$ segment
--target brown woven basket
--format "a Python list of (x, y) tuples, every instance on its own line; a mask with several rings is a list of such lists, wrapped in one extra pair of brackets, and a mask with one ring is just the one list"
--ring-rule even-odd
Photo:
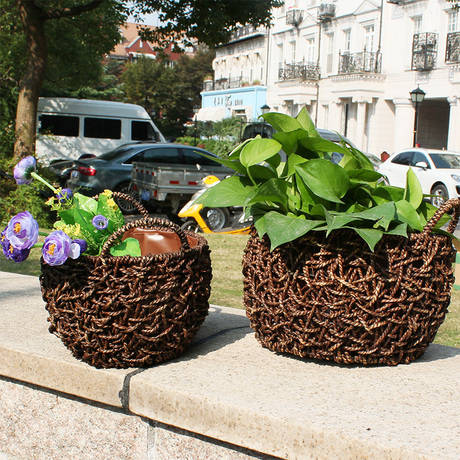
[(452, 199), (441, 206), (422, 232), (408, 237), (385, 235), (373, 253), (352, 230), (334, 231), (326, 238), (324, 232), (311, 233), (270, 252), (268, 239), (260, 240), (253, 229), (245, 251), (243, 262), (244, 286), (244, 303), (251, 326), (255, 330), (257, 340), (265, 347), (273, 351), (349, 364), (354, 363), (363, 365), (408, 363), (421, 356), (432, 341), (447, 312), (453, 280), (453, 265), (455, 253), (450, 236), (432, 235), (431, 231), (444, 213), (453, 209), (453, 216), (448, 228), (450, 234), (454, 231), (459, 217), (460, 199)]
[[(51, 266), (42, 262), (42, 274), (40, 278), (43, 298), (49, 313), (50, 331), (59, 337), (74, 356), (98, 368), (109, 368), (144, 367), (175, 358), (189, 346), (208, 313), (211, 277), (210, 253), (206, 240), (200, 236), (190, 232), (185, 232), (170, 221), (146, 217), (127, 224), (108, 239), (99, 256), (82, 256), (75, 260), (68, 259), (62, 266)], [(109, 252), (111, 245), (124, 234), (135, 229), (150, 229), (179, 240), (177, 244), (178, 250), (139, 257), (112, 257)], [(113, 193), (119, 197), (128, 200), (128, 196)]]

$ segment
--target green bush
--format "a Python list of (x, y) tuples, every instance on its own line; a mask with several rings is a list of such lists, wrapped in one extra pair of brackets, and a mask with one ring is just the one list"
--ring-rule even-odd
[[(226, 140), (204, 139), (196, 139), (196, 144), (208, 151), (213, 153), (218, 156), (225, 159), (228, 155), (238, 143), (233, 141)], [(185, 137), (181, 137), (176, 140), (177, 143), (186, 144), (194, 146), (195, 144), (195, 137), (186, 136)]]

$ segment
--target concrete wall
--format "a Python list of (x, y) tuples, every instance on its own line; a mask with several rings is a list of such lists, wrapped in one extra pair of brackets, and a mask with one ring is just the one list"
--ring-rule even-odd
[(258, 344), (244, 311), (214, 306), (191, 347), (178, 359), (146, 369), (96, 369), (74, 358), (57, 337), (47, 331), (47, 317), (37, 278), (0, 272), (0, 459), (129, 459), (247, 460), (252, 459), (421, 459), (458, 460), (460, 456), (460, 349), (431, 345), (422, 358), (408, 365), (363, 367), (338, 365), (272, 353)]

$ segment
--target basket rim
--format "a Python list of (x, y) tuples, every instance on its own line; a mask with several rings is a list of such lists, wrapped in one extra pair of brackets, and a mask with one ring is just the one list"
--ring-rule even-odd
[[(189, 236), (196, 238), (197, 242), (195, 246), (188, 248), (182, 248), (181, 250), (168, 252), (157, 254), (150, 254), (143, 256), (131, 256), (127, 255), (123, 256), (115, 256), (109, 255), (105, 257), (101, 257), (100, 255), (87, 255), (83, 254), (76, 259), (70, 259), (74, 262), (88, 262), (95, 263), (102, 260), (104, 264), (114, 264), (118, 261), (121, 261), (134, 263), (146, 260), (161, 261), (166, 259), (181, 258), (184, 254), (196, 252), (208, 247), (207, 240), (202, 236), (193, 232), (187, 231), (184, 230), (184, 233)], [(40, 259), (41, 263), (54, 268), (55, 267), (45, 263), (42, 256)], [(66, 266), (67, 261), (63, 264), (58, 266)]]
[[(446, 241), (450, 241), (454, 247), (454, 241), (455, 235), (447, 233), (436, 233), (431, 231), (427, 233), (423, 232), (408, 232), (407, 236), (396, 234), (384, 234), (376, 247), (383, 241), (388, 238), (395, 239), (400, 239), (408, 242), (423, 239), (440, 239)], [(326, 236), (326, 230), (312, 231), (300, 236), (293, 240), (282, 244), (273, 250), (273, 252), (297, 243), (304, 239), (314, 239), (318, 238), (322, 239), (327, 243), (331, 242), (331, 238), (339, 232), (345, 232), (353, 235), (359, 238), (359, 235), (351, 228), (341, 228), (335, 230)], [(254, 225), (251, 225), (250, 236), (258, 239), (261, 241), (271, 241), (266, 233), (261, 239)]]

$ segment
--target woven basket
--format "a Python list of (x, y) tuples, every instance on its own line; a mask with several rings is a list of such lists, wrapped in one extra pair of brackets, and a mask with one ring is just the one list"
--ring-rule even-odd
[[(211, 277), (210, 253), (206, 240), (200, 236), (190, 232), (185, 232), (170, 221), (146, 217), (127, 224), (108, 239), (99, 256), (82, 256), (75, 260), (68, 259), (62, 266), (51, 266), (42, 262), (42, 274), (40, 278), (43, 298), (49, 313), (50, 331), (59, 337), (74, 356), (98, 368), (144, 367), (176, 358), (189, 346), (208, 313)], [(108, 251), (120, 236), (146, 228), (150, 232), (155, 231), (176, 240), (177, 250), (138, 257), (112, 257)], [(126, 195), (113, 193), (119, 198), (128, 199)]]
[(244, 303), (251, 326), (255, 330), (257, 340), (265, 347), (273, 351), (349, 364), (380, 364), (393, 365), (410, 362), (421, 356), (432, 341), (447, 312), (453, 280), (453, 265), (455, 253), (450, 236), (432, 235), (431, 231), (444, 213), (453, 209), (453, 215), (447, 231), (453, 233), (459, 218), (460, 200), (454, 198), (441, 206), (422, 232), (408, 237), (385, 235), (372, 253), (353, 230), (334, 231), (326, 238), (324, 232), (311, 233), (291, 243), (285, 244), (271, 252), (269, 241), (265, 238), (261, 241), (253, 229), (245, 251), (243, 262), (244, 286)]

